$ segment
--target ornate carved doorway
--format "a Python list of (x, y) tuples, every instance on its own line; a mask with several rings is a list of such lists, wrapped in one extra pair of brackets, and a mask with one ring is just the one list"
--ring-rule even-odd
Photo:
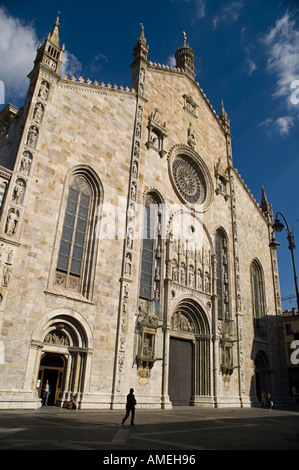
[(92, 346), (92, 334), (88, 324), (82, 316), (76, 312), (62, 309), (57, 309), (50, 313), (44, 318), (40, 322), (33, 334), (28, 362), (27, 377), (26, 379), (28, 386), (32, 383), (40, 398), (42, 397), (42, 387), (45, 380), (49, 380), (51, 387), (51, 394), (48, 403), (49, 405), (66, 406), (72, 398), (76, 399), (78, 408), (82, 407), (85, 392), (88, 392), (88, 384), (91, 370)]
[(170, 349), (169, 372), (169, 397), (173, 405), (189, 405), (192, 394), (192, 381), (193, 375), (192, 366), (193, 346), (191, 341), (172, 337), (170, 340)]
[(213, 405), (211, 393), (211, 338), (208, 320), (206, 314), (197, 302), (192, 299), (183, 299), (177, 305), (171, 317), (170, 324), (169, 358), (168, 379), (168, 392), (169, 398), (173, 405)]

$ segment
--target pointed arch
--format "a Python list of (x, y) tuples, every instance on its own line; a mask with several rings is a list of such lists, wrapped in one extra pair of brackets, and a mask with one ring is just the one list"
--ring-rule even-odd
[(59, 233), (57, 236), (59, 242), (54, 283), (56, 287), (65, 289), (69, 292), (78, 293), (91, 301), (93, 289), (96, 260), (99, 236), (99, 227), (100, 215), (103, 198), (103, 190), (101, 182), (94, 170), (87, 166), (77, 166), (71, 170), (67, 176), (65, 185), (61, 215), (61, 221)]
[(258, 259), (254, 259), (251, 264), (250, 272), (251, 278), (252, 300), (252, 308), (253, 314), (254, 330), (255, 336), (260, 337), (265, 337), (266, 333), (265, 323), (266, 307), (265, 285), (263, 267)]
[[(208, 318), (203, 307), (199, 304), (198, 300), (190, 296), (179, 299), (173, 307), (170, 319), (169, 339), (170, 343), (168, 374), (168, 391), (171, 401), (176, 404), (180, 396), (185, 396), (184, 401), (179, 404), (212, 403), (211, 392), (211, 329)], [(189, 351), (188, 355), (183, 354), (186, 347)], [(179, 350), (182, 344), (183, 350)]]
[[(200, 305), (197, 300), (193, 299), (190, 297), (185, 297), (178, 300), (173, 310), (171, 325), (174, 326), (175, 324), (175, 320), (174, 316), (179, 313), (185, 317), (188, 321), (190, 331), (196, 335), (204, 335), (202, 336), (210, 335), (210, 326), (206, 315), (203, 309)], [(183, 330), (176, 326), (176, 330), (182, 332), (188, 332), (188, 329)], [(171, 329), (174, 331), (174, 328)]]
[(159, 300), (161, 292), (161, 283), (160, 285), (162, 262), (161, 264), (162, 242), (162, 235), (164, 222), (163, 219), (163, 200), (161, 195), (155, 190), (152, 189), (144, 195), (144, 209), (143, 230), (141, 254), (141, 263), (139, 295), (141, 297), (148, 300)]
[[(51, 385), (53, 393), (55, 388), (55, 395), (54, 404), (62, 406), (69, 401), (72, 396), (76, 396), (80, 408), (84, 393), (88, 391), (91, 369), (91, 362), (94, 343), (92, 330), (89, 324), (83, 316), (77, 311), (67, 308), (59, 308), (51, 311), (44, 315), (40, 320), (33, 331), (28, 360), (26, 379), (27, 384), (36, 384), (40, 394), (41, 390), (40, 387), (44, 380), (44, 375), (45, 369), (56, 369), (51, 376), (53, 380)], [(59, 373), (57, 370), (57, 362), (60, 362)]]

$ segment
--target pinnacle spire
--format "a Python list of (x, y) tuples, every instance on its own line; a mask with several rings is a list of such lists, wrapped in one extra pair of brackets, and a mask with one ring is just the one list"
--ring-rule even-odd
[(221, 111), (219, 117), (220, 120), (226, 132), (230, 132), (230, 120), (228, 119), (228, 115), (226, 111), (225, 110), (223, 100), (221, 100)]
[(149, 49), (144, 33), (144, 28), (143, 23), (140, 23), (141, 29), (141, 31), (136, 44), (134, 48), (133, 53), (134, 59), (133, 64), (141, 59), (147, 61), (147, 58)]
[(59, 36), (59, 25), (60, 27), (59, 19), (58, 15), (54, 24), (52, 32), (48, 34), (48, 35), (44, 43), (39, 46), (36, 57), (35, 61), (35, 65), (42, 63), (53, 71), (58, 73), (60, 67), (65, 46), (60, 47)]
[(146, 45), (146, 39), (144, 35), (144, 27), (143, 23), (140, 23), (141, 29), (140, 35), (139, 37), (139, 41), (145, 43)]
[(59, 28), (60, 24), (59, 21), (59, 17), (58, 15), (54, 24), (53, 29), (51, 34), (49, 34), (49, 38), (52, 44), (59, 48), (60, 47), (59, 42)]
[(181, 47), (177, 49), (176, 53), (175, 54), (176, 63), (176, 67), (182, 69), (187, 73), (194, 79), (195, 78), (195, 74), (194, 59), (195, 55), (193, 49), (187, 43), (187, 37), (185, 31), (183, 31), (183, 42)]
[(263, 212), (267, 218), (273, 219), (273, 211), (272, 206), (268, 201), (264, 187), (263, 185), (262, 188), (262, 194), (260, 206)]

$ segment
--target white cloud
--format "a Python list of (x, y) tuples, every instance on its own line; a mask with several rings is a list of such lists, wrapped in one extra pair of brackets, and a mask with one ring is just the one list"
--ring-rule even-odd
[(213, 29), (216, 29), (220, 23), (226, 22), (229, 21), (237, 21), (239, 18), (243, 5), (242, 1), (234, 1), (230, 3), (229, 3), (221, 8), (219, 14), (214, 16), (212, 20), (213, 24)]
[(254, 71), (257, 70), (257, 67), (253, 60), (251, 58), (247, 58), (247, 62), (249, 69), (249, 75), (251, 76)]
[(205, 17), (205, 1), (203, 0), (196, 0), (195, 3), (196, 11), (196, 15), (197, 19), (201, 19)]
[[(16, 17), (11, 16), (7, 10), (2, 6), (0, 6), (0, 80), (4, 83), (5, 91), (5, 103), (17, 101), (24, 100), (29, 84), (27, 76), (33, 67), (37, 49), (39, 45), (42, 41), (38, 39), (36, 31), (31, 23), (27, 23)], [(75, 56), (66, 50), (63, 57), (63, 64), (60, 73), (70, 75), (77, 73), (81, 70), (81, 64)]]
[(174, 67), (175, 67), (176, 63), (175, 55), (170, 55), (172, 56), (169, 56), (167, 63), (169, 66)]
[(294, 118), (290, 116), (285, 116), (277, 119), (276, 120), (275, 125), (277, 126), (279, 133), (283, 136), (288, 135), (290, 131), (291, 127), (295, 126), (294, 125)]
[(95, 55), (94, 58), (97, 61), (101, 60), (101, 59), (105, 61), (107, 63), (108, 63), (108, 59), (106, 55), (101, 53), (99, 53)]
[(35, 58), (38, 41), (35, 30), (31, 24), (26, 24), (17, 18), (10, 16), (4, 7), (0, 6), (0, 78), (4, 83), (6, 97), (14, 97), (18, 98), (24, 96), (27, 90), (29, 83), (27, 75), (33, 67), (33, 62)]
[(263, 127), (265, 128), (267, 133), (272, 136), (273, 134), (278, 132), (282, 137), (289, 135), (291, 129), (294, 125), (294, 118), (291, 116), (284, 116), (278, 118), (274, 120), (272, 118), (268, 118), (263, 121), (259, 124), (259, 127)]
[(282, 104), (285, 109), (285, 115), (274, 119), (269, 118), (261, 123), (271, 134), (275, 131), (284, 137), (288, 135), (293, 127), (296, 117), (298, 117), (298, 104), (296, 99), (296, 90), (294, 91), (299, 75), (299, 34), (294, 17), (294, 13), (290, 13), (288, 9), (285, 14), (281, 17), (262, 39), (265, 48), (267, 60), (267, 69), (273, 78), (274, 82), (273, 86), (274, 92), (272, 95), (275, 99), (283, 98)]
[(266, 47), (267, 59), (267, 68), (270, 73), (272, 73), (276, 80), (276, 83), (274, 97), (285, 97), (290, 98), (291, 93), (290, 89), (292, 81), (299, 78), (299, 32), (296, 28), (296, 23), (292, 14), (287, 10), (283, 17), (278, 20), (273, 28), (264, 36), (263, 41)]
[(65, 51), (63, 56), (61, 68), (60, 67), (59, 74), (61, 75), (66, 74), (67, 76), (71, 76), (77, 74), (81, 71), (82, 67), (81, 63), (79, 61), (76, 56), (71, 53), (67, 51)]

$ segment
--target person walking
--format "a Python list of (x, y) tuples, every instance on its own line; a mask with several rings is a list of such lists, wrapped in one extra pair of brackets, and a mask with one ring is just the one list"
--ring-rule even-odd
[(265, 391), (262, 391), (262, 396), (261, 394), (262, 400), (262, 407), (266, 408), (267, 400), (267, 395)]
[(127, 396), (126, 409), (126, 413), (122, 421), (122, 425), (124, 425), (125, 422), (129, 416), (131, 411), (131, 425), (134, 425), (135, 411), (135, 405), (137, 404), (136, 399), (134, 395), (134, 389), (132, 388), (131, 387), (130, 392)]
[(269, 410), (270, 413), (273, 406), (273, 401), (272, 401), (270, 393), (268, 393), (267, 396), (267, 406)]

